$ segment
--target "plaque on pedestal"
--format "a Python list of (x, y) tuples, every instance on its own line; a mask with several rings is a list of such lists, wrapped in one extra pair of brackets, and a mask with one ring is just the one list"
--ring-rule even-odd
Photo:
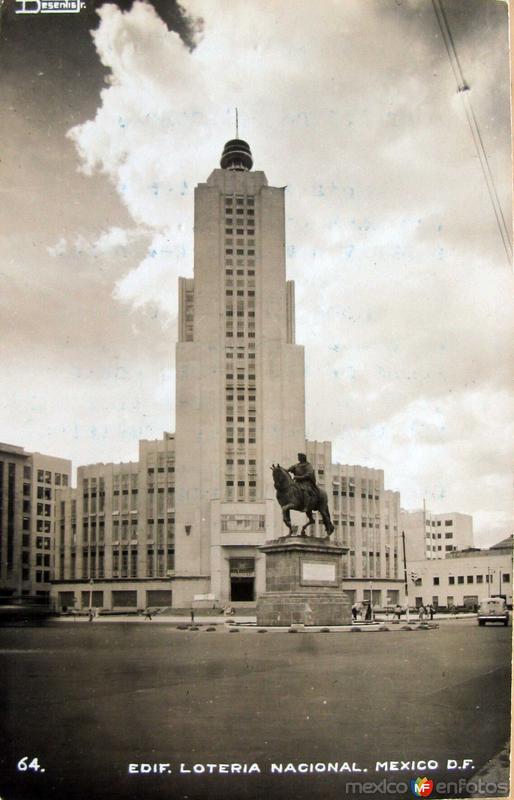
[(293, 624), (318, 625), (336, 625), (351, 624), (350, 601), (342, 589), (342, 556), (348, 549), (327, 539), (301, 536), (285, 536), (265, 543), (259, 549), (266, 554), (266, 591), (257, 598), (257, 624), (268, 626), (287, 626)]

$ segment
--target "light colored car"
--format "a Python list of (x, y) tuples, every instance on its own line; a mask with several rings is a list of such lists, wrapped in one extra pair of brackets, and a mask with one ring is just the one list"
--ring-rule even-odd
[(483, 627), (488, 622), (500, 622), (504, 625), (507, 626), (509, 622), (509, 612), (507, 606), (506, 601), (503, 597), (493, 596), (481, 600), (479, 605), (477, 617), (478, 617), (478, 624)]

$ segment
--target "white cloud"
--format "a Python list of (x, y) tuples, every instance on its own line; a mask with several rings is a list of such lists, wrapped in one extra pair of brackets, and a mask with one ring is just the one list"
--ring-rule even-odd
[[(297, 283), (297, 341), (306, 343), (308, 432), (311, 437), (332, 438), (339, 460), (387, 466), (386, 483), (400, 489), (409, 505), (419, 506), (423, 493), (434, 506), (474, 512), (481, 521), (503, 518), (510, 445), (505, 443), (505, 395), (512, 357), (511, 281), (469, 131), (442, 43), (434, 38), (430, 4), (325, 3), (323, 13), (313, 13), (312, 2), (232, 2), (229, 14), (224, 0), (190, 0), (188, 10), (206, 19), (205, 36), (192, 55), (147, 4), (135, 3), (129, 14), (105, 4), (94, 40), (102, 62), (113, 74), (94, 119), (70, 131), (88, 175), (99, 170), (113, 182), (137, 229), (151, 231), (152, 239), (145, 257), (116, 282), (115, 297), (136, 309), (150, 307), (166, 326), (176, 312), (178, 274), (192, 274), (192, 187), (215, 167), (223, 142), (233, 135), (233, 106), (240, 105), (241, 133), (251, 142), (257, 168), (265, 168), (272, 185), (287, 185), (288, 270)], [(509, 200), (506, 124), (483, 129), (501, 198)], [(481, 123), (501, 77), (497, 58), (489, 69), (471, 70), (476, 115)], [(93, 248), (124, 246), (120, 230), (105, 233)], [(487, 28), (489, 46), (495, 49), (497, 31)], [(467, 68), (473, 49), (462, 49)], [(488, 451), (487, 442), (502, 442)]]
[(52, 246), (46, 247), (48, 254), (52, 257), (57, 257), (63, 255), (67, 252), (67, 242), (64, 237), (60, 237), (56, 244)]
[(151, 232), (144, 228), (140, 228), (124, 229), (117, 226), (113, 226), (94, 237), (87, 237), (80, 233), (75, 237), (73, 245), (75, 252), (79, 255), (83, 255), (95, 258), (117, 255), (116, 251), (124, 250), (128, 248), (133, 244), (142, 240), (151, 238)]

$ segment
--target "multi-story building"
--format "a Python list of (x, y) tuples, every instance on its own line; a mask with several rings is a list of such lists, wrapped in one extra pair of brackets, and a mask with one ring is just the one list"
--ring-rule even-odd
[[(399, 531), (400, 493), (384, 489), (384, 475), (383, 470), (332, 463), (332, 447), (330, 442), (308, 441), (306, 452), (309, 460), (315, 468), (317, 483), (327, 492), (332, 519), (335, 527), (334, 539), (349, 548), (343, 559), (344, 588), (353, 602), (369, 599), (372, 592), (373, 606), (395, 605), (400, 599), (403, 583), (403, 567)], [(323, 527), (318, 517), (315, 528), (316, 535), (323, 535)]]
[(286, 463), (305, 445), (304, 351), (294, 340), (294, 285), (286, 280), (284, 188), (270, 187), (263, 171), (253, 171), (249, 145), (236, 139), (226, 144), (220, 165), (195, 192), (195, 220), (194, 279), (181, 282), (179, 317), (180, 338), (176, 350), (176, 523), (177, 527), (175, 589), (177, 598), (190, 599), (191, 593), (211, 592), (220, 600), (254, 600), (256, 591), (264, 589), (264, 561), (256, 546), (282, 533), (281, 511), (275, 500), (270, 465), (275, 462)]
[(52, 574), (53, 534), (54, 526), (56, 494), (61, 488), (70, 485), (71, 461), (43, 454), (26, 452), (22, 447), (0, 443), (0, 593), (5, 597), (17, 595), (49, 597)]
[(418, 606), (431, 603), (436, 607), (456, 608), (463, 607), (474, 609), (481, 599), (494, 594), (504, 594), (509, 605), (512, 605), (513, 536), (489, 548), (482, 549), (472, 548), (450, 552), (443, 560), (426, 559), (408, 561), (410, 604)]
[(77, 489), (64, 490), (59, 493), (55, 530), (55, 570), (54, 591), (59, 607), (99, 607), (113, 609), (129, 609), (172, 605), (172, 581), (175, 563), (175, 444), (173, 435), (165, 433), (162, 439), (153, 441), (142, 440), (139, 444), (139, 462), (96, 464), (77, 468)]
[(284, 189), (269, 186), (264, 172), (254, 171), (249, 145), (234, 139), (224, 147), (220, 167), (195, 189), (194, 278), (179, 278), (179, 340), (176, 347), (176, 433), (158, 442), (141, 442), (138, 464), (100, 464), (79, 468), (77, 492), (62, 492), (59, 509), (55, 591), (62, 605), (99, 603), (117, 608), (151, 605), (189, 606), (196, 595), (211, 596), (216, 603), (253, 601), (265, 587), (264, 560), (259, 545), (286, 532), (275, 494), (270, 466), (275, 462), (289, 467), (300, 450), (315, 456), (321, 484), (325, 480), (336, 521), (337, 537), (349, 544), (346, 568), (349, 589), (358, 600), (371, 591), (376, 604), (397, 600), (399, 494), (384, 491), (382, 471), (331, 464), (330, 443), (307, 443), (305, 437), (304, 350), (295, 343), (294, 284), (286, 280)]
[(473, 521), (472, 516), (457, 512), (433, 513), (425, 509), (410, 511), (401, 509), (400, 525), (405, 534), (407, 560), (434, 559), (443, 559), (453, 552), (473, 547)]

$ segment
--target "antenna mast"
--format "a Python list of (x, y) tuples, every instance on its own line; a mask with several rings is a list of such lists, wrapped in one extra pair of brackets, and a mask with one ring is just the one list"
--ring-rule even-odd
[(236, 139), (240, 138), (239, 137), (238, 115), (238, 109), (236, 106), (235, 110), (236, 126)]

